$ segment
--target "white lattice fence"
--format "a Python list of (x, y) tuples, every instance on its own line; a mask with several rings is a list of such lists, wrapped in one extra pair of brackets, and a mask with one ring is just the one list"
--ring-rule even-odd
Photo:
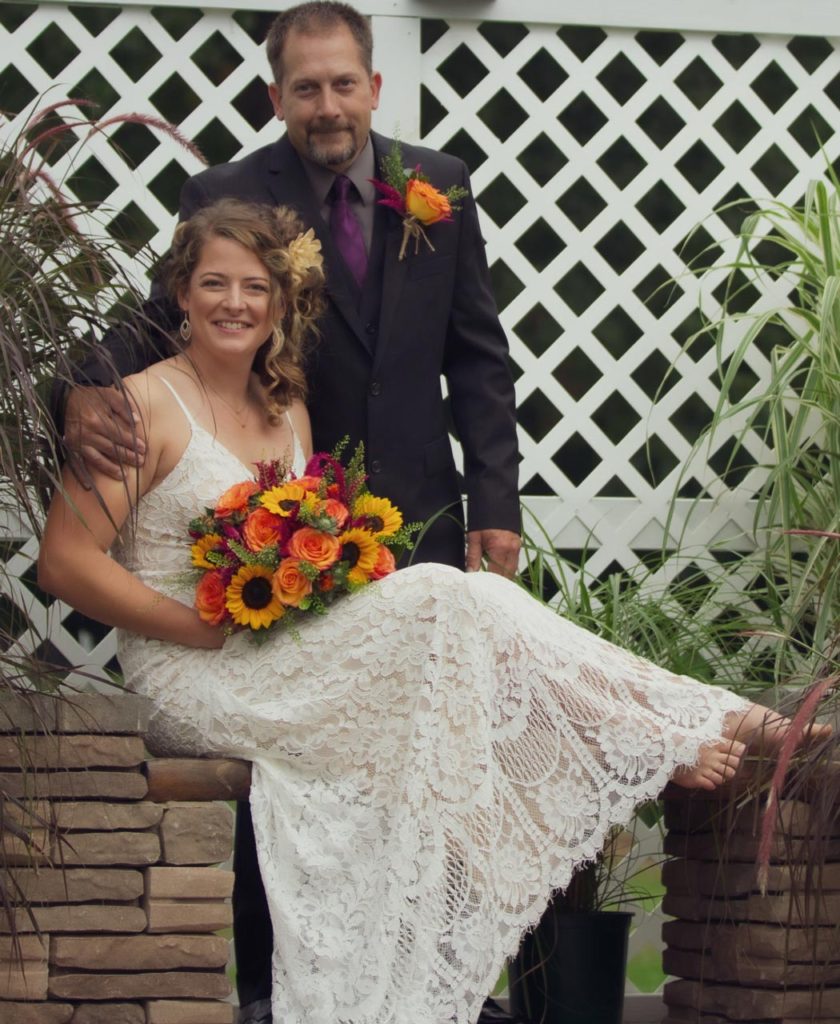
[[(601, 552), (593, 565), (629, 564), (673, 491), (674, 475), (718, 395), (712, 379), (716, 355), (708, 347), (678, 364), (664, 395), (652, 402), (664, 374), (697, 322), (698, 291), (686, 274), (688, 257), (713, 240), (726, 237), (744, 214), (710, 215), (717, 206), (748, 195), (798, 201), (807, 180), (825, 169), (815, 136), (818, 132), (830, 160), (837, 157), (838, 140), (833, 131), (840, 95), (840, 53), (825, 40), (798, 40), (769, 36), (722, 36), (534, 26), (477, 26), (453, 23), (424, 54), (423, 80), (431, 94), (429, 143), (461, 152), (470, 161), (513, 353), (520, 372), (517, 383), (525, 493), (552, 493), (560, 497), (552, 524), (569, 532), (576, 518)], [(756, 350), (749, 361), (757, 379), (766, 373), (765, 356)], [(699, 467), (700, 483), (719, 494), (712, 469)], [(684, 251), (683, 241), (700, 221), (704, 226)], [(720, 518), (709, 525), (711, 534), (726, 522)], [(628, 494), (637, 501), (609, 502)]]
[[(385, 72), (385, 93), (376, 126), (459, 154), (471, 168), (500, 307), (516, 369), (524, 494), (560, 548), (592, 548), (589, 567), (595, 573), (635, 563), (640, 550), (660, 546), (664, 513), (692, 441), (716, 400), (715, 354), (707, 345), (678, 360), (681, 346), (697, 325), (698, 287), (686, 274), (688, 258), (738, 227), (748, 195), (798, 202), (807, 182), (840, 156), (840, 136), (834, 131), (840, 105), (840, 17), (822, 3), (803, 3), (793, 26), (788, 5), (716, 3), (666, 23), (672, 5), (648, 2), (636, 19), (645, 29), (628, 28), (622, 5), (602, 0), (587, 11), (607, 27), (584, 27), (579, 5), (564, 18), (565, 3), (534, 0), (463, 3), (372, 0), (360, 6), (375, 15), (376, 62)], [(8, 138), (40, 94), (94, 98), (102, 115), (136, 111), (170, 119), (216, 163), (273, 140), (280, 130), (265, 97), (266, 66), (261, 41), (273, 10), (236, 12), (220, 7), (49, 5), (0, 4), (0, 106), (12, 115), (0, 130)], [(199, 164), (173, 142), (135, 125), (115, 127), (58, 158), (52, 172), (80, 197), (102, 203), (102, 217), (114, 233), (127, 232), (163, 249), (171, 232), (180, 184)], [(66, 663), (106, 666), (114, 656), (113, 639), (60, 606), (49, 616), (31, 582), (34, 545), (28, 541), (9, 552), (6, 608), (27, 604)], [(727, 441), (722, 435), (707, 464), (692, 467), (695, 487), (715, 497), (692, 540), (700, 544), (747, 529), (752, 515), (743, 495), (754, 491), (755, 469), (748, 472), (738, 492), (728, 492), (716, 477)], [(766, 373), (766, 359), (758, 349), (750, 356), (747, 389)], [(710, 282), (701, 298), (709, 313), (716, 303)], [(821, 32), (813, 36), (773, 34), (780, 18), (785, 32)], [(724, 214), (712, 212), (727, 201), (737, 204)], [(663, 376), (673, 362), (676, 366), (660, 393)]]

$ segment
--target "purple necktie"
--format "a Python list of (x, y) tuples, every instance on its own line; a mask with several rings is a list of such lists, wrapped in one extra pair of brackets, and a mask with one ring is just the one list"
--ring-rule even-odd
[(335, 179), (330, 191), (330, 231), (337, 248), (360, 288), (365, 278), (368, 259), (361, 225), (351, 206), (349, 198), (352, 191), (356, 191), (354, 184), (346, 175), (338, 174)]

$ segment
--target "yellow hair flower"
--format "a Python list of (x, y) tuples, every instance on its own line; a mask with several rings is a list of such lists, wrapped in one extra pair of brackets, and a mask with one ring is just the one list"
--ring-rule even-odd
[(212, 533), (199, 538), (191, 547), (192, 566), (207, 569), (214, 569), (218, 567), (213, 564), (206, 559), (207, 553), (213, 550), (216, 546), (220, 544), (222, 539), (220, 535)]
[(356, 499), (353, 505), (353, 519), (364, 519), (364, 528), (370, 531), (377, 537), (392, 536), (401, 528), (403, 521), (401, 512), (388, 499), (370, 494), (365, 494)]
[(353, 528), (339, 535), (338, 540), (340, 547), (339, 561), (343, 561), (349, 564), (348, 580), (359, 585), (368, 582), (376, 566), (379, 555), (380, 546), (375, 537), (370, 531), (359, 528)]
[(253, 629), (265, 628), (284, 614), (284, 608), (273, 592), (272, 583), (273, 573), (270, 569), (257, 565), (245, 565), (240, 568), (232, 579), (226, 590), (226, 606), (236, 624), (248, 626)]
[(300, 234), (288, 244), (287, 255), (290, 272), (302, 280), (308, 272), (313, 269), (321, 269), (323, 262), (321, 251), (321, 243), (315, 236), (314, 229), (310, 228), (305, 232)]
[(307, 490), (297, 482), (292, 481), (269, 489), (263, 493), (260, 499), (260, 503), (271, 512), (286, 517), (297, 511), (300, 503), (307, 495)]

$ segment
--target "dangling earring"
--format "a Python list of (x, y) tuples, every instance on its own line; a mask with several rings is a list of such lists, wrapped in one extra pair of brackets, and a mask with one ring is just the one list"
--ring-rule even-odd
[(280, 326), (276, 325), (272, 331), (272, 348), (275, 354), (277, 354), (282, 350), (285, 340), (284, 334)]
[(190, 341), (192, 333), (192, 329), (189, 317), (188, 311), (184, 311), (184, 318), (181, 323), (179, 329), (179, 333), (182, 340), (186, 343)]

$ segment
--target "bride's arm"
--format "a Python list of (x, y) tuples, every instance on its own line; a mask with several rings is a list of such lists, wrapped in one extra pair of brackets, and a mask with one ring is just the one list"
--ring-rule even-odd
[[(165, 413), (155, 411), (155, 419), (150, 421), (158, 429), (149, 431), (149, 454), (142, 470), (126, 467), (124, 481), (116, 481), (97, 472), (92, 474), (93, 488), (86, 490), (70, 471), (64, 471), (62, 491), (56, 493), (49, 510), (38, 562), (38, 582), (42, 589), (65, 601), (86, 615), (101, 622), (147, 636), (198, 647), (221, 647), (224, 640), (221, 631), (202, 621), (196, 611), (152, 589), (111, 558), (107, 552), (140, 496), (146, 492), (154, 479), (161, 454), (154, 437), (165, 437)], [(141, 402), (147, 415), (148, 404)]]

